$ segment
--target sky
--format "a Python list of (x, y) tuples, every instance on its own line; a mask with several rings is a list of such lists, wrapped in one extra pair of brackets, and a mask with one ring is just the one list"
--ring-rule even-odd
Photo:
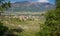
[(55, 0), (10, 0), (12, 3), (17, 2), (27, 1), (36, 2), (48, 2), (54, 4), (55, 2)]

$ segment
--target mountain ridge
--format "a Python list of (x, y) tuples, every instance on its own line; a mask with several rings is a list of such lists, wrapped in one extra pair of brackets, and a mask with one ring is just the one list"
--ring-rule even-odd
[(12, 5), (12, 8), (11, 8), (7, 11), (11, 10), (9, 11), (13, 10), (14, 13), (15, 11), (18, 12), (41, 12), (53, 9), (55, 9), (55, 4), (46, 3), (44, 2), (45, 3), (35, 2), (31, 2), (26, 1), (22, 2), (18, 2), (12, 3), (11, 7)]

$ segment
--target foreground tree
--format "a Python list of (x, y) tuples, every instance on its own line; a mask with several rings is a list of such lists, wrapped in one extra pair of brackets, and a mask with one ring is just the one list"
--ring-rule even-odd
[(42, 28), (41, 30), (40, 28), (40, 33), (39, 31), (40, 36), (60, 36), (60, 0), (56, 0), (56, 2), (57, 6), (55, 10), (51, 10), (46, 13), (45, 18), (46, 16), (46, 21)]
[(3, 11), (9, 8), (10, 6), (11, 8), (11, 4), (10, 1), (6, 2), (6, 0), (0, 0), (0, 16), (2, 12), (3, 14)]
[(1, 20), (1, 13), (8, 8), (11, 7), (10, 4), (10, 2), (6, 2), (5, 0), (0, 0), (0, 36), (3, 36), (5, 33), (6, 32), (8, 31), (8, 27), (4, 26), (3, 25), (2, 21)]

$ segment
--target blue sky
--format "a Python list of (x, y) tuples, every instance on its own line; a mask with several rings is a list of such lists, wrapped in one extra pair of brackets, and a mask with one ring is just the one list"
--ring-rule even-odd
[(55, 0), (9, 0), (14, 3), (14, 2), (18, 2), (27, 1), (38, 2), (48, 2), (54, 4), (55, 2)]

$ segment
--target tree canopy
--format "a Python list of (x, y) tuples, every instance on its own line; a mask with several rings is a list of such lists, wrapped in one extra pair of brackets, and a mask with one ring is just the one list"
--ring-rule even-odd
[(40, 36), (60, 36), (60, 0), (56, 0), (56, 4), (57, 6), (55, 10), (51, 10), (46, 13), (45, 16), (46, 20), (44, 25), (43, 26), (41, 30), (40, 28)]
[(5, 0), (0, 0), (0, 11), (2, 11), (9, 8), (10, 6), (11, 8), (11, 4), (10, 1), (6, 2)]

